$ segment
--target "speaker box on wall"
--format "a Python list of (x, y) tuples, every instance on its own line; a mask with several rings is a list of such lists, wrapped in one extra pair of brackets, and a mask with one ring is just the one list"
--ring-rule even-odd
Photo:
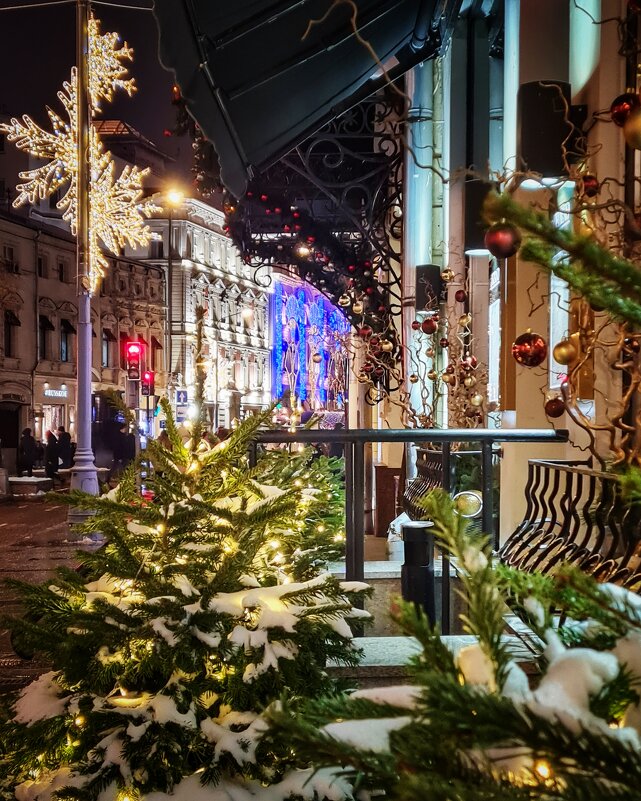
[(484, 221), (482, 215), (483, 205), (488, 194), (494, 185), (482, 180), (467, 180), (465, 184), (465, 251), (485, 248), (484, 241), (485, 231), (488, 225)]
[(570, 108), (571, 91), (569, 83), (553, 81), (523, 83), (518, 90), (518, 155), (521, 163), (526, 169), (540, 174), (544, 177), (555, 177), (564, 175), (563, 148), (565, 143), (566, 149), (572, 138), (573, 127), (570, 119), (571, 113)]
[(418, 265), (416, 268), (416, 311), (437, 311), (439, 304), (445, 301), (445, 285), (441, 278), (441, 274), (440, 267), (436, 265)]

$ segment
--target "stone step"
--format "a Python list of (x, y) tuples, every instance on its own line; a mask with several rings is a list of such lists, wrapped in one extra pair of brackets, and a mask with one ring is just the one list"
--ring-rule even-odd
[[(412, 656), (421, 652), (420, 644), (413, 637), (399, 636), (358, 637), (354, 642), (363, 650), (363, 658), (357, 667), (345, 667), (330, 663), (327, 670), (333, 677), (344, 679), (349, 683), (364, 688), (406, 683), (411, 680), (408, 671), (408, 665)], [(506, 635), (504, 639), (508, 643), (512, 654), (522, 668), (529, 674), (536, 672), (532, 652), (526, 648), (518, 637)], [(462, 648), (477, 643), (477, 637), (470, 635), (450, 635), (441, 638), (455, 657)]]

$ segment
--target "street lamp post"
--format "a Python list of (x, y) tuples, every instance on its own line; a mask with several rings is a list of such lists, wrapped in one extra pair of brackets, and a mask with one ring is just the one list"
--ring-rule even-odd
[(182, 203), (184, 199), (183, 193), (176, 189), (171, 189), (166, 194), (166, 202), (168, 225), (167, 286), (167, 308), (169, 333), (168, 340), (168, 372), (170, 376), (173, 372), (173, 334), (174, 320), (173, 297), (173, 210), (179, 207)]
[[(91, 176), (89, 164), (90, 134), (90, 102), (88, 82), (89, 12), (87, 0), (77, 0), (77, 30), (76, 34), (77, 60), (77, 203), (78, 210), (77, 235), (77, 292), (78, 314), (77, 349), (76, 446), (70, 486), (96, 496), (100, 492), (91, 441), (91, 401), (92, 355), (91, 298), (89, 230), (89, 193)], [(70, 508), (68, 521), (77, 522), (87, 514)]]

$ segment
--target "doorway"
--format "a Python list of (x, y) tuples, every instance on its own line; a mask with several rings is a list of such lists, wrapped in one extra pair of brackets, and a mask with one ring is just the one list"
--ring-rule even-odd
[(16, 468), (17, 450), (19, 439), (19, 427), (20, 421), (19, 406), (14, 403), (0, 402), (0, 465), (14, 473)]

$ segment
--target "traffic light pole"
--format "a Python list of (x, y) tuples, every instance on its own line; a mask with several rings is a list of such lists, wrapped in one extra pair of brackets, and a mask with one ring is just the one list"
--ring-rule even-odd
[[(89, 232), (90, 173), (89, 160), (90, 138), (90, 103), (88, 86), (89, 14), (87, 0), (77, 0), (77, 29), (76, 33), (77, 59), (77, 297), (78, 308), (76, 418), (75, 422), (76, 448), (71, 476), (71, 488), (81, 490), (92, 495), (98, 495), (99, 487), (91, 440), (91, 397), (92, 355), (91, 298)], [(71, 508), (67, 519), (71, 523), (79, 522), (87, 516), (86, 512)]]

